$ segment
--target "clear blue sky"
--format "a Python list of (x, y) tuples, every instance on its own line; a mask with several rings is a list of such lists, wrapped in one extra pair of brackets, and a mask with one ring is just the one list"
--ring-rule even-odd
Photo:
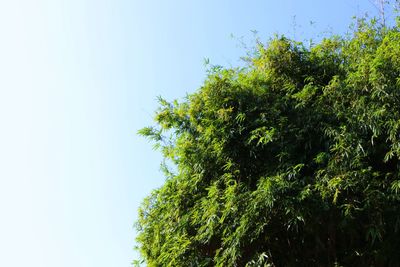
[[(230, 35), (249, 41), (253, 38), (250, 30), (258, 30), (260, 38), (265, 40), (275, 33), (284, 33), (290, 37), (307, 38), (327, 30), (337, 33), (345, 32), (352, 16), (374, 10), (368, 0), (310, 0), (306, 1), (290, 0), (271, 1), (239, 0), (174, 0), (168, 1), (156, 0), (11, 0), (0, 2), (0, 255), (0, 266), (15, 267), (29, 266), (34, 267), (128, 267), (135, 256), (133, 223), (141, 200), (153, 189), (161, 185), (164, 179), (159, 171), (160, 156), (147, 141), (136, 135), (138, 129), (151, 124), (153, 111), (157, 108), (156, 97), (160, 95), (168, 99), (179, 98), (199, 87), (205, 76), (203, 59), (207, 57), (214, 64), (233, 66), (240, 64), (238, 58), (246, 53)], [(312, 27), (310, 21), (316, 22)]]

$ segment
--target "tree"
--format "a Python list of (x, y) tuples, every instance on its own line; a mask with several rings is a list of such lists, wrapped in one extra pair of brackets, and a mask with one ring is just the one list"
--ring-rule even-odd
[(144, 128), (139, 133), (153, 140), (169, 163), (164, 165), (166, 183), (146, 198), (139, 212), (137, 241), (143, 259), (148, 266), (400, 266), (400, 228), (400, 37), (399, 26), (387, 28), (375, 22), (360, 21), (351, 36), (326, 38), (311, 48), (279, 35), (264, 45), (259, 43), (254, 55), (248, 59), (249, 64), (243, 68), (215, 68), (211, 70), (203, 86), (180, 102), (169, 102), (160, 98), (160, 107), (155, 116), (156, 126)]

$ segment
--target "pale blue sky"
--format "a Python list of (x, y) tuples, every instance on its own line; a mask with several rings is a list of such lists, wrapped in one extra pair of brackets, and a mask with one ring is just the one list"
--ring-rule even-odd
[[(146, 140), (136, 135), (138, 129), (151, 124), (153, 111), (157, 108), (156, 96), (161, 95), (168, 99), (179, 98), (199, 87), (205, 76), (203, 59), (207, 57), (214, 64), (233, 66), (240, 64), (239, 59), (245, 52), (231, 34), (249, 41), (253, 38), (250, 30), (258, 30), (260, 38), (265, 40), (277, 32), (300, 38), (309, 37), (330, 29), (335, 33), (345, 33), (352, 16), (373, 9), (367, 0), (306, 1), (288, 0), (275, 1), (203, 0), (139, 1), (109, 0), (2, 0), (0, 6), (0, 266), (11, 267), (100, 267), (129, 266), (135, 256), (133, 223), (141, 200), (154, 188), (162, 184), (163, 178), (159, 170), (160, 157)], [(310, 20), (317, 23), (313, 26), (309, 25)]]

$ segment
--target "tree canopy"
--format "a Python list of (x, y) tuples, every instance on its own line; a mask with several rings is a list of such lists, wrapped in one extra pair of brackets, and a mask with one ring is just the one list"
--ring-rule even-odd
[(279, 35), (265, 44), (259, 43), (243, 68), (212, 68), (202, 86), (183, 100), (168, 102), (160, 97), (160, 107), (155, 115), (156, 126), (142, 128), (140, 133), (154, 141), (168, 163), (164, 165), (165, 183), (145, 199), (139, 212), (137, 241), (144, 262), (149, 266), (400, 266), (400, 260), (400, 164), (400, 26), (384, 27), (372, 21), (359, 20), (351, 35), (327, 37), (317, 44), (308, 46)]

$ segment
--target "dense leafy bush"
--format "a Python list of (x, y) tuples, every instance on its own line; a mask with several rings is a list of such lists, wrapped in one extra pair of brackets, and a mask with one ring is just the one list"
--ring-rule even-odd
[(247, 67), (238, 69), (217, 68), (211, 71), (202, 87), (183, 101), (168, 102), (160, 98), (160, 108), (156, 114), (156, 126), (142, 129), (140, 133), (154, 140), (166, 159), (174, 164), (173, 172), (165, 167), (166, 183), (145, 200), (140, 210), (138, 243), (144, 262), (149, 266), (400, 266), (400, 177), (400, 33), (398, 27), (387, 28), (361, 20), (351, 36), (326, 38), (312, 48), (280, 36), (275, 38), (265, 45), (259, 44)]

